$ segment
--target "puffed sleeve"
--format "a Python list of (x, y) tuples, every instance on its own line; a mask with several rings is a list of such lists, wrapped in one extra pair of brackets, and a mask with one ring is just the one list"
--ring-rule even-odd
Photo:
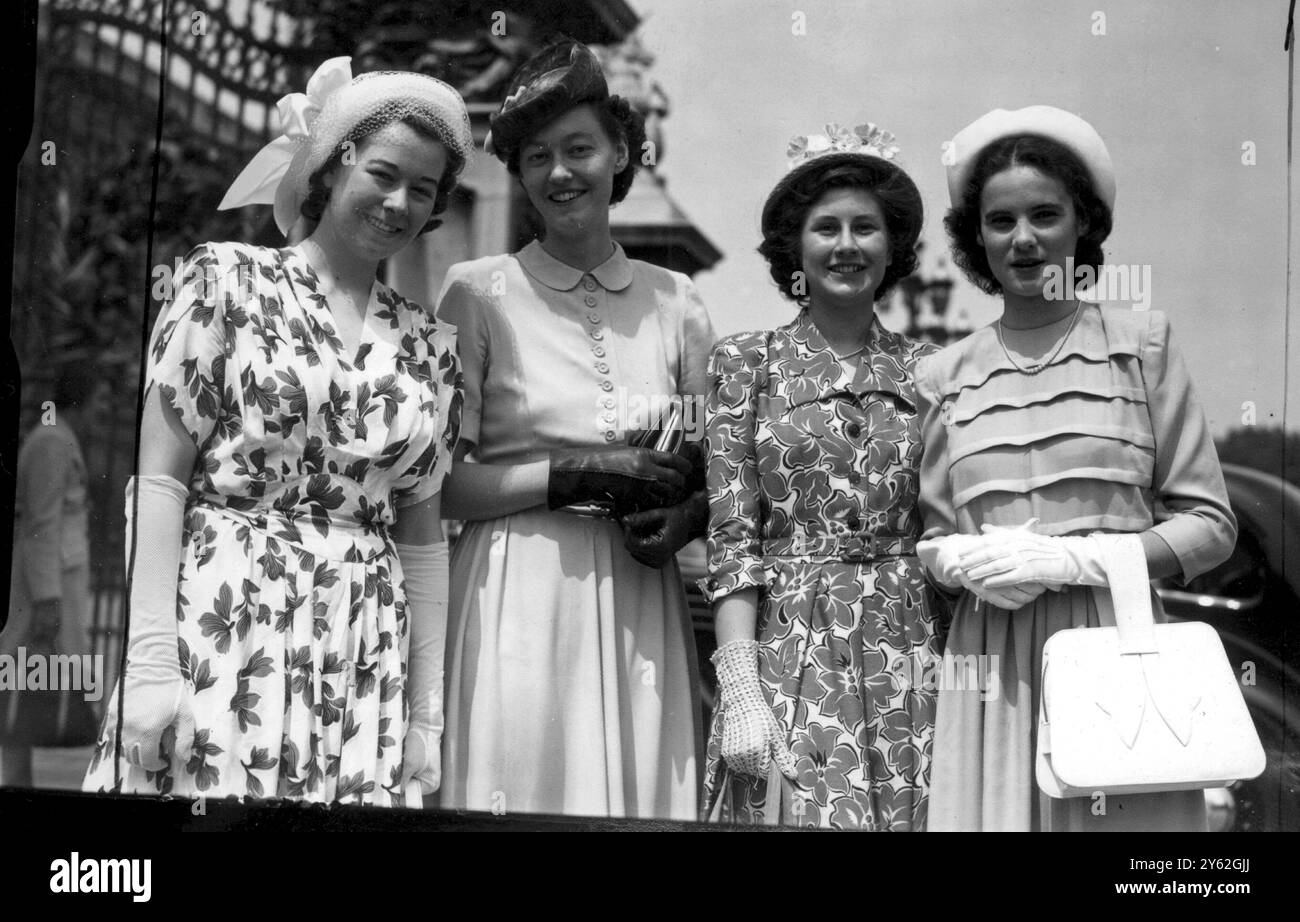
[(1231, 510), (1217, 453), (1204, 415), (1179, 352), (1172, 344), (1170, 326), (1164, 314), (1152, 311), (1142, 349), (1142, 370), (1156, 450), (1153, 490), (1156, 502), (1154, 532), (1168, 544), (1181, 564), (1184, 578), (1189, 580), (1219, 564), (1231, 554), (1236, 540), (1236, 520)]
[(758, 401), (766, 383), (766, 336), (752, 334), (725, 339), (714, 348), (709, 364), (709, 385), (706, 404), (707, 483), (710, 509), (708, 544), (710, 575), (704, 586), (704, 595), (710, 602), (744, 588), (764, 586), (765, 582), (762, 554), (762, 516), (755, 436)]
[(19, 453), (17, 472), (15, 503), (22, 530), (20, 536), (24, 573), (12, 575), (14, 579), (25, 579), (31, 600), (35, 602), (61, 598), (63, 594), (62, 579), (61, 529), (65, 497), (73, 477), (73, 468), (68, 445), (50, 433), (39, 428), (29, 436)]
[(433, 435), (429, 446), (395, 484), (391, 494), (394, 507), (401, 508), (422, 502), (440, 492), (444, 479), (450, 470), (461, 427), (463, 396), (462, 374), (457, 354), (457, 330), (450, 322), (430, 320), (423, 333), (428, 347), (427, 367), (434, 397), (421, 408), (433, 422)]
[(919, 503), (922, 515), (923, 538), (930, 539), (958, 532), (950, 485), (947, 443), (947, 430), (944, 420), (943, 396), (935, 379), (936, 358), (924, 355), (916, 363), (915, 381), (923, 444), (919, 475), (920, 492)]
[(684, 279), (682, 286), (683, 303), (680, 366), (678, 393), (699, 410), (703, 409), (708, 388), (710, 354), (716, 338), (711, 320), (695, 285), (688, 279)]
[(463, 265), (454, 265), (449, 271), (438, 299), (437, 317), (454, 326), (457, 332), (457, 352), (462, 378), (462, 397), (459, 433), (461, 439), (477, 445), (480, 435), (483, 387), (490, 359), (487, 314), (491, 307), (490, 298), (475, 285), (470, 274)]
[(226, 365), (231, 340), (225, 332), (226, 312), (223, 291), (229, 292), (237, 267), (222, 263), (212, 244), (202, 244), (187, 255), (172, 282), (175, 291), (159, 315), (151, 344), (146, 380), (146, 388), (157, 387), (162, 397), (174, 410), (196, 446), (201, 447), (212, 433), (222, 408)]

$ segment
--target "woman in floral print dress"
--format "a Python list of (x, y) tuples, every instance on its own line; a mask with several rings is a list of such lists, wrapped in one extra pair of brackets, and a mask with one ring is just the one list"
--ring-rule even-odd
[(791, 151), (793, 169), (771, 194), (763, 211), (764, 252), (778, 287), (803, 307), (796, 320), (772, 332), (735, 335), (719, 343), (712, 356), (708, 422), (711, 574), (706, 589), (716, 608), (720, 702), (707, 749), (706, 801), (722, 819), (868, 830), (918, 830), (924, 828), (935, 694), (913, 681), (940, 654), (930, 597), (914, 547), (921, 530), (917, 501), (920, 437), (912, 372), (915, 360), (935, 348), (886, 331), (874, 315), (874, 304), (913, 269), (923, 210), (915, 185), (895, 163), (891, 136), (869, 125), (849, 132), (830, 126), (829, 135), (797, 140)]
[[(190, 253), (157, 326), (150, 351), (134, 519), (136, 529), (127, 664), (86, 779), (87, 790), (215, 796), (289, 797), (320, 801), (402, 805), (412, 780), (427, 794), (438, 786), (446, 556), (439, 515), (439, 490), (455, 445), (461, 399), (453, 329), (375, 279), (379, 262), (434, 226), (473, 147), (463, 103), (448, 85), (416, 74), (367, 74), (353, 80), (344, 57), (322, 65), (305, 95), (285, 97), (286, 135), (302, 139), (276, 191), (276, 221), (286, 233), (299, 218), (316, 226), (297, 247), (267, 249), (232, 243), (205, 243)], [(233, 189), (249, 186), (268, 165), (256, 159)], [(239, 193), (234, 204), (264, 199)]]

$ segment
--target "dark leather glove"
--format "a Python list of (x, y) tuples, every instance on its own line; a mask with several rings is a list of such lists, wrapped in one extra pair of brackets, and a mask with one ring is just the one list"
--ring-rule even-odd
[(548, 485), (548, 507), (554, 509), (577, 503), (610, 501), (619, 516), (644, 509), (676, 504), (685, 496), (686, 481), (691, 471), (689, 463), (677, 454), (625, 446), (554, 449), (549, 456), (551, 464)]
[(707, 456), (704, 442), (701, 440), (685, 441), (679, 451), (691, 465), (691, 474), (688, 479), (687, 486), (688, 491), (692, 493), (706, 489)]
[(625, 540), (625, 546), (634, 559), (646, 566), (660, 569), (674, 558), (675, 554), (690, 541), (703, 535), (707, 526), (708, 510), (706, 495), (698, 491), (681, 504), (629, 514), (621, 519)]
[[(686, 434), (679, 432), (672, 450), (686, 459), (692, 468), (687, 483), (688, 494), (706, 489), (706, 480), (707, 458), (703, 439), (690, 439)], [(642, 430), (629, 430), (625, 438), (629, 445), (643, 447), (653, 447), (660, 435), (660, 429)]]

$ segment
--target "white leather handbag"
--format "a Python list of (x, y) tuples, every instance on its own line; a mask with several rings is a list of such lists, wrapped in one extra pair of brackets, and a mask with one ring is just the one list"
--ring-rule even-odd
[(1052, 635), (1044, 646), (1035, 774), (1041, 791), (1054, 798), (1182, 790), (1222, 786), (1234, 780), (1255, 778), (1266, 768), (1264, 751), (1218, 634), (1210, 625), (1198, 621), (1155, 625), (1152, 614), (1150, 582), (1140, 542), (1134, 534), (1132, 544), (1109, 549), (1105, 561), (1111, 590), (1093, 589), (1103, 627), (1065, 630)]

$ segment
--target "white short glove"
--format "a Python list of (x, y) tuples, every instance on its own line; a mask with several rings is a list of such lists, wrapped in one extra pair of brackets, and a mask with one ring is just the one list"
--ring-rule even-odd
[(767, 702), (760, 683), (757, 664), (758, 643), (752, 640), (736, 640), (723, 645), (710, 657), (717, 670), (722, 723), (721, 756), (732, 771), (766, 780), (773, 758), (781, 772), (792, 780), (796, 778), (796, 761), (785, 740), (785, 734)]
[(404, 739), (402, 779), (403, 791), (411, 780), (419, 782), (422, 794), (431, 794), (439, 789), (441, 777), (441, 735), (444, 727), (443, 688), (449, 585), (448, 544), (444, 541), (424, 546), (396, 545), (403, 572), (409, 623), (407, 670), (408, 728)]
[[(111, 739), (116, 727), (119, 694), (123, 695), (122, 751), (127, 763), (151, 771), (161, 771), (168, 763), (167, 749), (180, 761), (187, 760), (193, 744), (195, 726), (191, 705), (193, 686), (183, 678), (178, 651), (177, 592), (187, 488), (168, 475), (137, 476), (128, 483), (126, 497), (128, 565), (133, 539), (135, 543), (135, 564), (130, 583), (130, 617), (126, 668), (107, 708), (105, 730)], [(132, 491), (138, 490), (139, 521), (137, 526), (132, 517)], [(165, 734), (174, 727), (174, 740), (164, 740)]]
[(1106, 535), (1054, 537), (1035, 534), (1025, 530), (987, 531), (984, 545), (963, 555), (961, 563), (968, 578), (994, 590), (1028, 582), (1038, 582), (1053, 588), (1069, 585), (1104, 587), (1109, 585), (1103, 560), (1105, 542), (1124, 536)]
[(962, 566), (963, 557), (977, 552), (987, 544), (988, 537), (960, 534), (953, 534), (917, 542), (917, 554), (936, 581), (950, 588), (964, 587), (982, 600), (1004, 610), (1019, 610), (1045, 591), (1045, 587), (1037, 584), (1012, 585), (995, 588), (970, 578)]

